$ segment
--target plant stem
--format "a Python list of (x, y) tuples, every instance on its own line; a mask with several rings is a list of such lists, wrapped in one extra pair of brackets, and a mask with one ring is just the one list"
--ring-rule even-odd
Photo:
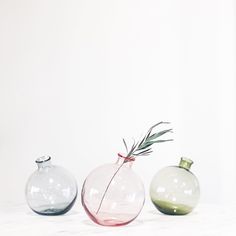
[(123, 165), (125, 164), (125, 159), (124, 162), (121, 164), (113, 175), (106, 188), (104, 192), (100, 203), (98, 208), (96, 212), (97, 215), (99, 211), (100, 210), (106, 194), (114, 178), (117, 174)]

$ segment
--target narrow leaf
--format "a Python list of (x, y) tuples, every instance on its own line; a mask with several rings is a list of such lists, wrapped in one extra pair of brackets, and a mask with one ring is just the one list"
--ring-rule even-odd
[(170, 122), (164, 122), (162, 121), (152, 126), (149, 130), (147, 135), (147, 139), (149, 137), (151, 133), (154, 128), (161, 124), (170, 124)]
[(163, 123), (164, 122), (160, 122), (156, 124), (151, 127), (150, 128), (146, 136), (148, 138), (150, 135), (153, 129), (157, 126)]
[(137, 151), (144, 149), (152, 145), (154, 143), (149, 142), (145, 142), (142, 146), (141, 144), (141, 147), (138, 148)]
[(125, 139), (123, 137), (123, 142), (127, 152), (128, 154), (128, 149)]
[(144, 153), (139, 156), (146, 156), (150, 155), (153, 151), (149, 151), (149, 152)]
[(139, 155), (146, 152), (151, 151), (151, 148), (144, 150), (138, 153), (135, 153), (135, 155)]
[(168, 130), (164, 130), (154, 134), (150, 136), (147, 140), (149, 141), (157, 138), (165, 134), (165, 133), (172, 132), (172, 129), (166, 129)]
[(139, 146), (141, 146), (146, 138), (146, 135), (145, 135), (139, 144)]
[(129, 154), (128, 152), (127, 157), (130, 157), (134, 151), (137, 145), (137, 142), (136, 144), (134, 139), (134, 142), (131, 148)]
[(173, 141), (173, 139), (167, 139), (165, 140), (160, 140), (152, 141), (153, 145), (155, 143), (160, 143), (169, 141)]

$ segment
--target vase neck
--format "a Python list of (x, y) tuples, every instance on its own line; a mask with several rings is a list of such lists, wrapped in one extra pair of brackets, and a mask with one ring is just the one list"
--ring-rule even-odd
[(49, 156), (44, 156), (37, 158), (35, 162), (37, 163), (38, 169), (41, 169), (46, 167), (50, 167), (52, 165), (51, 162), (51, 157)]
[(183, 168), (187, 170), (190, 170), (191, 166), (193, 163), (194, 162), (190, 159), (183, 157), (182, 157), (180, 161), (179, 166), (181, 168)]
[(118, 154), (118, 158), (116, 162), (116, 164), (123, 165), (121, 164), (128, 166), (128, 167), (132, 167), (133, 163), (135, 160), (135, 158), (131, 157), (126, 157), (126, 156), (119, 153)]

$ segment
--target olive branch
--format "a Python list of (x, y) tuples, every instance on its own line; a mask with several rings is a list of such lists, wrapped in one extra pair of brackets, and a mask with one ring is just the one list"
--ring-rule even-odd
[(169, 141), (173, 141), (173, 139), (158, 139), (158, 138), (167, 133), (172, 133), (172, 129), (167, 129), (156, 133), (152, 133), (153, 129), (158, 126), (162, 124), (171, 124), (168, 122), (159, 122), (151, 127), (146, 134), (142, 139), (143, 140), (136, 142), (134, 139), (134, 142), (129, 151), (126, 141), (123, 137), (123, 142), (127, 153), (125, 158), (143, 156), (147, 156), (151, 154), (153, 152), (151, 146), (156, 143), (160, 143)]

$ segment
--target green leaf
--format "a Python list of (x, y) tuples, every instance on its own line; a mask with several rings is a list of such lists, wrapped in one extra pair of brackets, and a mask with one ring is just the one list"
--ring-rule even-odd
[(127, 152), (128, 154), (128, 149), (125, 139), (123, 137), (123, 142), (125, 146)]
[(153, 145), (155, 143), (160, 143), (169, 141), (173, 141), (173, 139), (168, 139), (164, 140), (159, 140), (151, 141)]
[(168, 130), (164, 130), (159, 132), (152, 135), (148, 138), (146, 139), (149, 141), (157, 138), (169, 132), (172, 132), (172, 129), (166, 129)]
[(143, 143), (139, 148), (138, 146), (137, 151), (140, 150), (144, 149), (152, 145), (154, 143), (147, 142)]
[(139, 144), (139, 146), (143, 144), (144, 140), (146, 139), (146, 135), (145, 135)]
[(138, 156), (138, 155), (151, 151), (151, 148), (144, 150), (138, 153), (134, 153), (134, 155)]
[(129, 153), (128, 152), (127, 157), (130, 157), (133, 153), (138, 143), (135, 143), (135, 140), (134, 142)]
[(142, 155), (142, 156), (146, 156), (150, 155), (153, 151), (148, 151), (150, 152), (147, 152), (143, 154)]
[(146, 136), (148, 138), (150, 135), (153, 129), (157, 126), (164, 123), (165, 122), (160, 122), (156, 124), (151, 127), (148, 132)]

